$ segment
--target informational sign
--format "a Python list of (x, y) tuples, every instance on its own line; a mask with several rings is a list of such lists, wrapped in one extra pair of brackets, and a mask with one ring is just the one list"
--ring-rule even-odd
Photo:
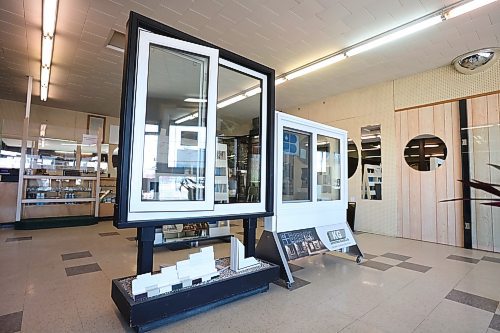
[(284, 154), (291, 155), (297, 155), (299, 154), (298, 143), (298, 139), (297, 135), (286, 132), (283, 135), (283, 150)]
[(355, 241), (351, 231), (345, 223), (340, 223), (338, 224), (330, 225), (290, 231), (278, 233), (278, 238), (285, 254), (288, 260), (292, 260), (303, 257), (309, 256), (339, 249), (355, 245)]
[(95, 135), (87, 134), (83, 134), (82, 141), (82, 145), (90, 146), (94, 146), (97, 145), (97, 136)]

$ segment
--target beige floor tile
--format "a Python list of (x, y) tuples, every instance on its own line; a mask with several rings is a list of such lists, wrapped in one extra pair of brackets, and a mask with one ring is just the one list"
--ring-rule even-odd
[(340, 332), (343, 333), (387, 333), (381, 329), (376, 327), (376, 326), (369, 324), (359, 320), (356, 320), (356, 321), (352, 323), (346, 327)]
[(419, 333), (428, 332), (456, 333), (485, 332), (487, 329), (493, 316), (492, 313), (455, 302), (447, 300), (443, 300), (436, 308), (420, 325), (415, 331)]

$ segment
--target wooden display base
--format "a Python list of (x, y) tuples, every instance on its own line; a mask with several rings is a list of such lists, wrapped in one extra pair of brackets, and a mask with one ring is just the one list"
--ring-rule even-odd
[(128, 278), (113, 279), (111, 295), (117, 307), (128, 323), (138, 332), (144, 332), (188, 317), (236, 300), (269, 290), (269, 283), (279, 279), (279, 266), (271, 265), (256, 271), (252, 271), (216, 281), (191, 287), (167, 294), (140, 300), (133, 300), (129, 293), (123, 286), (121, 281)]

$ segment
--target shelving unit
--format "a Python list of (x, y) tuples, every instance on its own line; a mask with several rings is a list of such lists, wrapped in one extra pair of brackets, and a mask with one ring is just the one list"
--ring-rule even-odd
[(96, 190), (97, 176), (64, 176), (42, 175), (25, 175), (23, 178), (24, 194), (21, 200), (22, 210), (21, 215), (22, 219), (31, 219), (51, 217), (70, 216), (79, 216), (83, 215), (92, 216), (96, 215)]
[(109, 177), (105, 178), (101, 177), (100, 180), (99, 205), (99, 217), (103, 218), (104, 217), (113, 217), (114, 213), (114, 207), (116, 195), (116, 178), (111, 178)]
[(365, 164), (364, 167), (362, 186), (362, 199), (376, 199), (378, 194), (381, 195), (381, 193), (377, 193), (376, 188), (378, 184), (381, 192), (382, 176), (382, 167), (378, 165)]

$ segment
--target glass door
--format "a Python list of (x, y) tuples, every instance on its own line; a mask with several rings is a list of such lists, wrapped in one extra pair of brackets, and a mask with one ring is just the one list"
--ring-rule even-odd
[(129, 199), (131, 212), (186, 211), (213, 210), (214, 206), (215, 126), (215, 115), (217, 99), (218, 50), (188, 42), (155, 34), (144, 30), (139, 30), (135, 100), (135, 116), (133, 128), (132, 164)]

